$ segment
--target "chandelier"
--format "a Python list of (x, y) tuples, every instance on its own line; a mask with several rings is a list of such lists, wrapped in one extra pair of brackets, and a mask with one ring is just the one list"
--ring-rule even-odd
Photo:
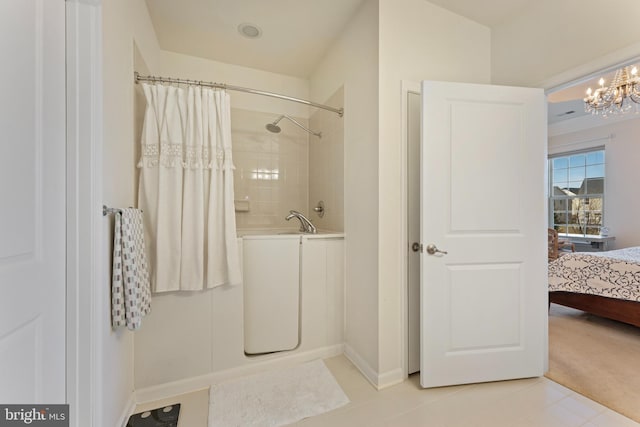
[(632, 111), (640, 112), (640, 79), (638, 76), (638, 70), (635, 66), (631, 69), (625, 67), (616, 71), (614, 78), (608, 86), (605, 86), (605, 81), (602, 77), (599, 81), (600, 87), (593, 91), (590, 87), (587, 91), (587, 95), (584, 99), (586, 112), (605, 117), (612, 114), (619, 114)]

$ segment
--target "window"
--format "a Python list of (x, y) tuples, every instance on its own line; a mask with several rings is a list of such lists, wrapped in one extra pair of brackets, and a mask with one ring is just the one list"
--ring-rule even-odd
[(605, 165), (605, 152), (603, 146), (593, 150), (559, 154), (549, 157), (549, 181), (550, 185), (549, 194), (550, 199), (549, 206), (550, 227), (554, 228), (560, 233), (586, 235), (598, 235), (603, 224)]

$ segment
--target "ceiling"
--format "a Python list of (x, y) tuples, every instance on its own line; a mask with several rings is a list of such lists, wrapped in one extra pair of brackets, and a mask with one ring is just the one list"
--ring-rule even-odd
[(439, 6), (457, 14), (463, 16), (488, 27), (493, 27), (508, 19), (535, 2), (537, 0), (484, 0), (480, 1), (476, 0), (428, 0), (429, 2)]
[[(161, 47), (165, 50), (268, 71), (305, 78), (309, 76), (334, 40), (338, 37), (364, 0), (170, 0), (145, 0)], [(262, 31), (262, 35), (254, 40), (239, 34), (238, 26), (244, 23), (256, 24)]]
[[(304, 78), (309, 77), (334, 41), (347, 26), (359, 8), (366, 0), (152, 0), (145, 0), (161, 47), (166, 50), (238, 65)], [(489, 27), (494, 27), (516, 16), (538, 0), (427, 0), (434, 4)], [(549, 95), (549, 124), (585, 114), (582, 102), (586, 88), (597, 84), (595, 78), (588, 82)], [(262, 31), (261, 37), (250, 39), (239, 33), (238, 26), (244, 23), (256, 24)]]
[[(145, 0), (160, 44), (162, 49), (263, 70), (306, 78), (310, 75), (336, 37), (343, 31), (358, 9), (365, 0), (150, 0)], [(514, 15), (537, 0), (428, 0), (432, 3), (487, 26), (493, 26)], [(261, 38), (249, 39), (239, 34), (238, 26), (244, 23), (256, 24), (262, 31)]]

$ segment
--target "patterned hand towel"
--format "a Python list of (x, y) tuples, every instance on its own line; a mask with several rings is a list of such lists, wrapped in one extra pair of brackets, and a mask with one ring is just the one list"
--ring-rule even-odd
[(150, 312), (150, 302), (151, 298), (149, 276), (144, 240), (144, 235), (141, 210), (130, 208), (123, 209), (115, 215), (113, 266), (112, 285), (112, 325), (114, 329), (121, 326), (125, 326), (132, 331), (140, 328), (143, 316)]

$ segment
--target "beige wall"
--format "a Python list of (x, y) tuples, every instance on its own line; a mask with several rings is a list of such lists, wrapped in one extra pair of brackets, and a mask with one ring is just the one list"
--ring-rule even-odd
[(404, 319), (401, 315), (403, 262), (401, 202), (403, 162), (401, 144), (402, 129), (401, 104), (402, 80), (415, 81), (426, 79), (487, 83), (490, 79), (490, 29), (421, 0), (370, 0), (365, 3), (349, 27), (330, 51), (311, 78), (311, 98), (323, 100), (344, 83), (345, 109), (345, 230), (347, 238), (347, 292), (346, 345), (365, 366), (360, 366), (379, 386), (402, 378), (402, 331)]
[[(322, 132), (322, 138), (309, 137), (309, 210), (310, 218), (319, 229), (335, 231), (344, 231), (344, 120), (335, 113), (325, 110), (318, 109), (312, 116), (309, 122), (312, 130)], [(326, 101), (327, 105), (336, 106), (344, 106), (344, 91), (342, 87)], [(313, 209), (320, 201), (324, 201), (324, 214), (321, 218)]]
[[(529, 6), (513, 19), (507, 21), (492, 30), (492, 82), (496, 84), (535, 86), (555, 75), (609, 55), (613, 51), (620, 50), (640, 41), (640, 28), (637, 24), (637, 18), (640, 14), (640, 3), (634, 0), (610, 0), (606, 2), (595, 0), (540, 0), (533, 2), (529, 2)], [(628, 57), (638, 55), (638, 48), (622, 55)], [(597, 69), (585, 69), (585, 73), (597, 71)]]
[[(309, 99), (309, 84), (307, 79), (299, 78), (211, 60), (165, 51), (161, 51), (162, 72), (164, 76), (188, 79), (211, 81), (272, 92), (304, 99)], [(306, 105), (268, 97), (234, 91), (230, 91), (231, 99), (231, 107), (261, 112), (285, 114), (296, 117), (309, 118), (309, 109)]]
[(406, 160), (402, 158), (401, 141), (403, 123), (401, 113), (401, 81), (440, 80), (479, 83), (490, 83), (490, 32), (488, 28), (422, 0), (380, 0), (380, 69), (379, 90), (380, 94), (379, 111), (379, 174), (378, 178), (379, 194), (379, 251), (378, 255), (379, 293), (379, 341), (380, 375), (391, 375), (402, 367), (402, 322), (407, 322), (401, 315), (402, 288), (401, 283), (404, 268), (403, 255), (407, 249), (402, 244), (402, 235), (407, 233), (402, 228), (401, 196), (403, 165)]
[(637, 118), (621, 122), (608, 124), (588, 129), (555, 136), (549, 138), (549, 153), (555, 153), (605, 145), (605, 192), (604, 225), (610, 228), (610, 234), (616, 237), (613, 248), (622, 248), (632, 246), (640, 246), (640, 228), (637, 221), (640, 216), (640, 200), (632, 194), (635, 183), (640, 182), (640, 169), (637, 164), (637, 160), (640, 156), (640, 119)]
[[(115, 207), (136, 206), (135, 191), (134, 112), (133, 108), (134, 90), (133, 76), (134, 68), (134, 41), (137, 45), (151, 71), (157, 70), (159, 47), (143, 0), (111, 0), (103, 2), (103, 78), (104, 82), (103, 187), (104, 204)], [(104, 412), (100, 417), (105, 425), (113, 426), (126, 409), (133, 391), (133, 334), (122, 328), (114, 332), (110, 326), (110, 307), (104, 311), (109, 316), (101, 320), (104, 334), (101, 338), (101, 358), (103, 362), (100, 376), (102, 385), (103, 407)], [(110, 304), (111, 238), (113, 231), (113, 218), (105, 219), (105, 236), (109, 236), (109, 241), (105, 242), (104, 277), (100, 288), (103, 293), (98, 300), (105, 304)]]
[(369, 0), (363, 4), (346, 29), (329, 50), (310, 78), (310, 99), (323, 102), (344, 85), (344, 229), (345, 233), (346, 297), (345, 340), (347, 351), (367, 365), (370, 372), (378, 372), (378, 277), (376, 268), (378, 257), (378, 148), (378, 0)]

